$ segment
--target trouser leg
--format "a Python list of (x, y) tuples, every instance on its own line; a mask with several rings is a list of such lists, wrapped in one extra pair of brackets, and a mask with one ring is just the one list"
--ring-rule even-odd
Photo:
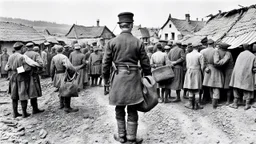
[(250, 102), (253, 97), (253, 92), (251, 91), (247, 91), (243, 90), (243, 98), (246, 102), (245, 103), (245, 108), (243, 109), (247, 110), (251, 108)]
[(60, 107), (58, 108), (63, 109), (64, 107), (64, 97), (59, 96), (61, 97), (59, 97)]
[(193, 105), (194, 101), (194, 95), (192, 91), (193, 90), (188, 90), (189, 100), (188, 98), (188, 103), (185, 104), (185, 107), (189, 109), (194, 109), (194, 103)]
[(125, 112), (125, 107), (127, 106), (116, 106), (115, 110), (116, 114), (117, 125), (118, 131), (118, 136), (115, 136), (115, 139), (120, 142), (125, 142), (126, 140), (126, 127)]
[(18, 113), (18, 100), (12, 99), (12, 103), (13, 113), (13, 118), (15, 118), (19, 116), (23, 116), (22, 115)]
[(201, 91), (197, 90), (194, 92), (195, 96), (195, 106), (196, 108), (194, 109), (203, 109), (203, 106), (201, 105), (200, 96), (200, 92)]
[(40, 110), (38, 107), (38, 105), (37, 98), (33, 98), (30, 100), (31, 104), (31, 105), (33, 109), (33, 114), (44, 112), (44, 110)]
[(227, 99), (226, 105), (229, 105), (231, 101), (232, 90), (231, 89), (227, 89), (226, 91)]
[(211, 88), (212, 95), (213, 101), (212, 100), (213, 108), (217, 108), (219, 97), (220, 99), (220, 89), (218, 88)]
[(22, 110), (22, 114), (23, 118), (25, 118), (31, 115), (28, 113), (27, 112), (27, 105), (28, 101), (26, 100), (22, 100), (21, 102)]
[(127, 106), (128, 117), (127, 122), (127, 139), (128, 141), (138, 143), (143, 141), (143, 139), (138, 139), (137, 136), (138, 120), (138, 114), (137, 110), (135, 106)]
[(176, 90), (177, 97), (171, 102), (180, 102), (181, 101), (180, 98), (180, 91), (182, 90)]
[(71, 108), (71, 97), (65, 97), (64, 100), (64, 111), (67, 113), (77, 112), (78, 110), (79, 109)]
[(235, 88), (233, 88), (233, 92), (234, 98), (232, 105), (230, 105), (231, 108), (235, 108), (236, 110), (238, 107), (238, 100), (240, 96), (240, 92), (239, 89)]

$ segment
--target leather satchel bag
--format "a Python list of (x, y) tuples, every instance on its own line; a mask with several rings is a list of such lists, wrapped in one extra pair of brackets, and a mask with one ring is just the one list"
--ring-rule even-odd
[(70, 76), (69, 72), (66, 71), (64, 80), (62, 84), (61, 85), (59, 90), (61, 98), (62, 97), (78, 97), (78, 87), (75, 83), (75, 80), (78, 74), (77, 72), (76, 72), (72, 74), (74, 75)]
[(174, 73), (172, 67), (170, 66), (162, 66), (157, 68), (153, 70), (152, 69), (152, 74), (156, 82), (158, 82), (170, 79), (174, 77)]
[(142, 78), (142, 89), (144, 100), (142, 103), (138, 104), (137, 109), (139, 111), (143, 112), (147, 112), (154, 108), (158, 103), (158, 97), (156, 89), (156, 83), (153, 77), (151, 76), (146, 76)]

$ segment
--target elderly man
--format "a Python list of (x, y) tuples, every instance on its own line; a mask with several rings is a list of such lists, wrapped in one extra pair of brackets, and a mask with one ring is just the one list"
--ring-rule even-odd
[(185, 77), (184, 86), (185, 89), (188, 89), (189, 97), (189, 101), (185, 106), (186, 108), (193, 109), (202, 109), (203, 107), (200, 103), (199, 97), (202, 86), (203, 78), (202, 73), (204, 69), (204, 59), (202, 54), (198, 52), (198, 50), (201, 45), (199, 44), (193, 44), (193, 51), (191, 52), (186, 55), (186, 65), (187, 69)]
[(27, 43), (26, 46), (28, 48), (24, 55), (26, 55), (31, 59), (39, 64), (40, 67), (33, 67), (30, 73), (29, 93), (29, 94), (31, 105), (33, 108), (33, 114), (44, 112), (44, 110), (40, 110), (38, 107), (38, 105), (37, 98), (42, 96), (42, 92), (41, 87), (40, 80), (38, 72), (39, 68), (40, 69), (44, 66), (43, 61), (39, 53), (33, 51), (33, 43)]
[(229, 86), (233, 88), (234, 100), (232, 105), (229, 106), (232, 108), (238, 109), (238, 98), (239, 100), (240, 96), (243, 96), (243, 100), (245, 100), (246, 101), (244, 109), (247, 110), (251, 108), (250, 104), (250, 100), (253, 98), (254, 84), (254, 74), (256, 71), (256, 59), (255, 55), (250, 51), (252, 50), (251, 47), (247, 44), (243, 44), (244, 51), (239, 54), (235, 63), (235, 65), (232, 73), (231, 80)]
[(171, 82), (167, 85), (167, 89), (168, 88), (172, 90), (176, 90), (176, 98), (171, 102), (179, 102), (181, 101), (180, 96), (180, 92), (183, 86), (184, 72), (183, 67), (183, 63), (185, 60), (185, 53), (183, 49), (181, 48), (181, 44), (178, 40), (175, 45), (170, 51), (168, 54), (168, 59), (169, 57), (170, 64), (173, 68), (174, 74), (175, 75)]
[(5, 70), (5, 67), (7, 62), (9, 58), (9, 53), (8, 55), (7, 50), (5, 47), (3, 50), (3, 54), (0, 55), (0, 60), (1, 74), (2, 79), (3, 78), (7, 78), (8, 76), (8, 71)]
[(75, 82), (78, 86), (79, 90), (82, 90), (84, 87), (84, 76), (85, 74), (84, 69), (83, 69), (86, 64), (85, 56), (81, 51), (81, 46), (79, 44), (75, 44), (74, 47), (75, 51), (73, 51), (70, 55), (69, 59), (70, 61), (76, 69), (77, 70), (79, 74), (76, 79)]
[[(56, 88), (60, 88), (61, 84), (64, 81), (65, 73), (68, 70), (75, 71), (75, 69), (74, 67), (66, 56), (62, 54), (63, 48), (62, 46), (58, 45), (56, 45), (57, 55), (56, 55), (52, 58), (51, 65), (51, 75), (54, 76), (53, 80), (53, 84)], [(71, 108), (70, 103), (71, 105), (71, 97), (64, 97), (60, 95), (59, 94), (60, 103), (60, 107), (58, 108), (63, 109), (64, 107), (64, 111), (67, 113), (76, 112), (79, 110), (77, 109)]]
[[(138, 114), (137, 110), (136, 105), (142, 102), (143, 98), (141, 84), (141, 77), (138, 65), (138, 61), (139, 62), (145, 76), (151, 75), (151, 69), (148, 56), (145, 51), (143, 43), (138, 39), (134, 37), (131, 33), (133, 26), (133, 13), (125, 12), (118, 15), (119, 19), (118, 23), (122, 31), (120, 35), (113, 39), (109, 41), (107, 45), (106, 50), (104, 57), (103, 69), (103, 73), (105, 81), (110, 81), (110, 70), (113, 64), (115, 69), (111, 81), (111, 90), (109, 96), (110, 104), (115, 105), (116, 117), (118, 129), (118, 135), (114, 135), (115, 139), (120, 142), (126, 142), (127, 139), (130, 143), (142, 142), (142, 139), (136, 139), (138, 123)], [(126, 116), (125, 108), (127, 107), (128, 118), (127, 123), (127, 129), (126, 127), (126, 123), (125, 114)]]
[(219, 97), (220, 99), (220, 88), (223, 88), (223, 84), (224, 78), (222, 72), (214, 66), (214, 54), (216, 50), (214, 47), (214, 41), (210, 39), (208, 41), (208, 47), (205, 49), (201, 50), (201, 52), (199, 53), (203, 54), (205, 60), (206, 66), (205, 70), (204, 71), (204, 75), (203, 86), (209, 87), (210, 93), (212, 100), (213, 107), (214, 109), (217, 108)]

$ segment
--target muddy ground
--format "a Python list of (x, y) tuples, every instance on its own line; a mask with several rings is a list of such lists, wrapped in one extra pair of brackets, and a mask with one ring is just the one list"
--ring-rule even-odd
[[(8, 82), (3, 80), (0, 81), (0, 143), (3, 144), (13, 143), (34, 144), (105, 144), (113, 144), (118, 143), (113, 140), (113, 135), (116, 131), (115, 115), (113, 106), (108, 105), (108, 96), (103, 96), (103, 87), (90, 87), (80, 92), (79, 97), (72, 99), (72, 106), (79, 108), (79, 112), (70, 114), (66, 114), (63, 110), (58, 110), (58, 93), (54, 92), (50, 79), (44, 79), (41, 81), (43, 92), (43, 97), (39, 98), (39, 107), (46, 110), (44, 113), (33, 115), (26, 119), (20, 118), (13, 119), (12, 115), (10, 98), (3, 90), (7, 88)], [(234, 109), (224, 106), (218, 107), (215, 111), (210, 104), (205, 105), (204, 109), (195, 111), (184, 108), (185, 99), (179, 103), (158, 104), (153, 110), (147, 113), (140, 113), (138, 136), (144, 139), (143, 143), (148, 144), (170, 144), (174, 143), (189, 144), (256, 144), (256, 125), (255, 121), (256, 115), (256, 109), (251, 109), (245, 112), (242, 106), (238, 109)], [(31, 113), (31, 107), (29, 103), (28, 111)], [(20, 105), (19, 110), (21, 113)]]

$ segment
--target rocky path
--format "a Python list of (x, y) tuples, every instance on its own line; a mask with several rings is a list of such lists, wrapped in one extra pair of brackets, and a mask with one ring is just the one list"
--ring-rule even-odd
[[(85, 90), (81, 91), (79, 97), (72, 99), (72, 106), (79, 107), (79, 112), (70, 114), (66, 114), (63, 110), (58, 110), (58, 93), (55, 93), (50, 80), (42, 80), (43, 94), (45, 95), (39, 99), (39, 106), (47, 111), (41, 114), (33, 115), (26, 119), (18, 118), (12, 119), (10, 98), (4, 93), (0, 93), (0, 143), (46, 144), (116, 144), (118, 143), (113, 140), (113, 135), (116, 131), (115, 115), (113, 106), (108, 105), (108, 96), (103, 96), (103, 87), (90, 87)], [(256, 109), (251, 109), (245, 112), (242, 107), (236, 110), (225, 106), (220, 107), (215, 110), (212, 109), (211, 105), (206, 105), (203, 110), (194, 111), (185, 108), (182, 102), (177, 104), (159, 104), (151, 111), (147, 113), (140, 113), (138, 136), (144, 138), (144, 144), (168, 144), (177, 143), (192, 144), (251, 144), (256, 143), (256, 124), (254, 120), (256, 117)], [(31, 108), (29, 105), (29, 112), (31, 112)]]

